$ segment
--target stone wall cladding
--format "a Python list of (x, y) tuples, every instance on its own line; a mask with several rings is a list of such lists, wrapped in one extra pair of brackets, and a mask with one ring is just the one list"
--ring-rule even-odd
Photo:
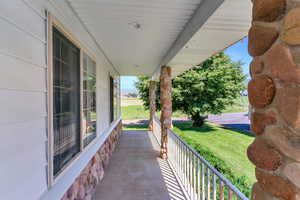
[(72, 185), (67, 191), (61, 199), (62, 200), (91, 200), (95, 192), (96, 185), (103, 179), (104, 175), (105, 168), (108, 166), (110, 158), (117, 144), (122, 131), (122, 123), (121, 120), (115, 128), (107, 139), (102, 146), (90, 161), (81, 173), (79, 177), (77, 177), (75, 181)]
[(254, 109), (251, 118), (251, 128), (256, 137), (255, 141), (248, 147), (248, 157), (256, 166), (256, 173), (257, 183), (253, 186), (252, 195), (252, 199), (269, 199), (300, 200), (300, 0), (253, 0), (253, 20), (251, 29), (249, 31), (249, 53), (254, 57), (250, 67), (250, 72), (252, 79), (249, 83), (248, 87), (249, 101)]

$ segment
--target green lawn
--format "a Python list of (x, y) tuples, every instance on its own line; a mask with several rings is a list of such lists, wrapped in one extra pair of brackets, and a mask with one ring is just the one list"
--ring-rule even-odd
[[(131, 105), (127, 106), (122, 106), (121, 108), (122, 114), (122, 118), (123, 120), (138, 119), (149, 119), (149, 110), (143, 109), (145, 108), (141, 105)], [(177, 111), (172, 114), (172, 117), (179, 117), (186, 116), (181, 112)], [(158, 117), (160, 113), (161, 112), (157, 112)]]
[(123, 120), (136, 119), (148, 119), (149, 117), (149, 111), (145, 110), (143, 106), (141, 105), (132, 105), (128, 106), (123, 106), (121, 107), (122, 117)]
[(214, 154), (217, 157), (223, 160), (230, 168), (234, 174), (242, 176), (246, 176), (248, 180), (252, 183), (256, 182), (255, 181), (254, 165), (248, 160), (246, 152), (248, 147), (254, 139), (253, 135), (247, 133), (239, 132), (221, 128), (219, 126), (207, 123), (201, 128), (195, 128), (191, 126), (191, 123), (179, 123), (174, 125), (173, 130), (182, 138), (189, 144), (197, 150), (197, 145), (208, 150)]
[(121, 106), (137, 105), (142, 105), (143, 101), (138, 98), (134, 98), (122, 97), (121, 102)]
[(148, 130), (148, 124), (131, 124), (129, 125), (123, 125), (123, 130)]

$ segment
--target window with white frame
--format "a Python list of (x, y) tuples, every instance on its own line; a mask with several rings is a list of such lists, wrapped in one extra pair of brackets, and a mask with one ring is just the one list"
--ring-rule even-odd
[(53, 149), (53, 172), (54, 176), (58, 175), (67, 163), (75, 157), (80, 151), (81, 142), (80, 139), (81, 138), (80, 111), (80, 49), (74, 45), (62, 34), (55, 28), (53, 30), (53, 80), (52, 84), (53, 90)]
[[(76, 46), (64, 35), (57, 29), (53, 27), (52, 37), (53, 39), (53, 55), (52, 86), (53, 93), (51, 97), (53, 102), (52, 107), (53, 118), (51, 119), (53, 123), (53, 173), (54, 177), (60, 174), (66, 166), (85, 147), (93, 141), (96, 137), (97, 118), (96, 109), (96, 62), (89, 56)], [(82, 56), (82, 65), (81, 62), (81, 54)]]
[(88, 55), (84, 54), (83, 57), (83, 138), (84, 146), (87, 146), (96, 136), (97, 117), (96, 110), (96, 64)]

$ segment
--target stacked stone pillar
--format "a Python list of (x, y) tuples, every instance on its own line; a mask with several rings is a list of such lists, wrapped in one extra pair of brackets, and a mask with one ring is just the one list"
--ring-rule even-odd
[(248, 157), (256, 166), (256, 172), (257, 183), (253, 184), (252, 199), (259, 200), (276, 199), (293, 200), (300, 199), (300, 89), (300, 0), (253, 0), (253, 19), (252, 26), (249, 32), (249, 52), (253, 59), (250, 67), (250, 71), (252, 79), (249, 83), (248, 88), (249, 101), (253, 107), (254, 111), (251, 116), (251, 127), (252, 131), (256, 136), (255, 141), (248, 147)]
[(160, 90), (161, 110), (161, 149), (160, 156), (161, 158), (166, 160), (168, 157), (167, 153), (168, 133), (168, 129), (171, 128), (172, 120), (171, 121), (172, 109), (171, 90), (172, 86), (171, 77), (171, 68), (166, 66), (161, 67), (160, 82)]
[(156, 110), (156, 82), (154, 81), (150, 81), (149, 84), (149, 100), (150, 112), (149, 129), (151, 131), (153, 131), (153, 122)]

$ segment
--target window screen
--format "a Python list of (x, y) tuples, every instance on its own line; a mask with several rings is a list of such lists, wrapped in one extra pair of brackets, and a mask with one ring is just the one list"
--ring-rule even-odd
[(70, 41), (54, 28), (53, 33), (53, 106), (54, 151), (53, 165), (54, 167), (53, 172), (56, 176), (62, 169), (80, 150), (80, 50), (73, 45)]
[(96, 110), (96, 64), (90, 57), (85, 54), (84, 53), (83, 60), (83, 113), (83, 132), (84, 146), (88, 145), (96, 136), (96, 123), (97, 119)]

